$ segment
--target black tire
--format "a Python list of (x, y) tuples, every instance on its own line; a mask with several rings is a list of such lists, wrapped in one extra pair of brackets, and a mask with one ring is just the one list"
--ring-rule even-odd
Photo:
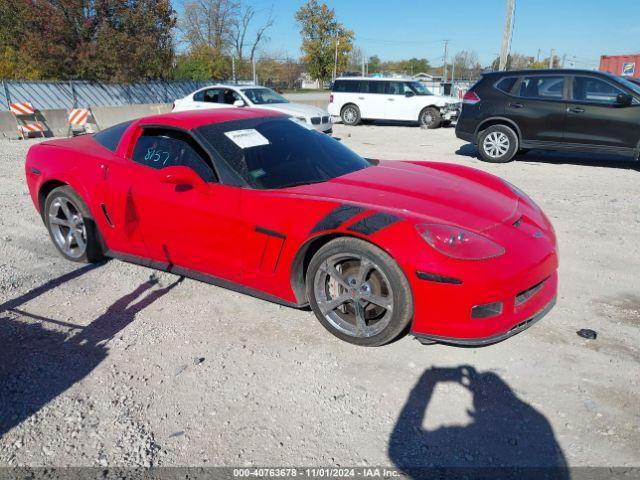
[[(397, 339), (403, 334), (413, 317), (413, 300), (410, 286), (403, 272), (392, 257), (374, 245), (358, 239), (347, 237), (342, 237), (331, 241), (318, 250), (311, 260), (306, 273), (306, 290), (310, 305), (319, 321), (327, 330), (340, 339), (353, 344), (370, 347), (383, 345)], [(318, 303), (327, 305), (338, 298), (349, 298), (338, 306), (324, 314)], [(343, 257), (348, 259), (339, 264), (341, 271), (328, 274), (328, 265)], [(365, 327), (368, 331), (358, 331), (357, 311), (362, 311)], [(359, 277), (364, 262), (372, 268), (364, 274), (363, 281), (359, 283), (355, 277)], [(367, 299), (383, 300), (387, 303), (392, 302), (388, 308), (380, 307)], [(352, 326), (355, 332), (349, 333), (338, 324)], [(341, 279), (349, 288), (335, 280), (335, 274), (339, 274)], [(353, 326), (346, 320), (353, 314)], [(334, 297), (330, 290), (334, 287), (338, 290)], [(363, 261), (359, 264), (355, 264), (355, 257)], [(358, 292), (362, 296), (355, 296), (354, 292)], [(336, 282), (332, 287), (331, 281)], [(317, 298), (323, 296), (329, 298)]]
[(513, 129), (505, 125), (492, 125), (481, 132), (478, 137), (478, 150), (483, 161), (494, 163), (506, 163), (512, 161), (518, 150), (519, 142), (516, 134)]
[(350, 126), (355, 126), (359, 124), (361, 120), (361, 116), (359, 108), (353, 104), (348, 104), (343, 107), (341, 111), (341, 117), (343, 124)]
[(440, 127), (442, 123), (442, 119), (440, 111), (434, 107), (427, 107), (421, 111), (419, 118), (420, 125), (429, 129), (435, 129)]
[[(95, 263), (101, 261), (104, 257), (103, 245), (99, 231), (91, 214), (85, 203), (72, 187), (66, 185), (53, 189), (46, 198), (42, 216), (53, 243), (64, 258), (71, 261), (82, 263)], [(60, 235), (66, 238), (70, 246), (64, 249)], [(62, 206), (63, 202), (73, 219), (68, 219)], [(65, 222), (75, 227), (62, 225), (58, 226), (57, 222)], [(81, 239), (84, 240), (85, 246), (81, 249)], [(67, 235), (74, 237), (69, 241)]]

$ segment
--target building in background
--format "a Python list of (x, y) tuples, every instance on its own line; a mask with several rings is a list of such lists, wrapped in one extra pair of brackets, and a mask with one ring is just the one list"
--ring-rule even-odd
[(599, 70), (608, 72), (617, 75), (640, 78), (640, 54), (630, 54), (626, 55), (621, 55), (609, 56), (605, 55), (601, 56)]

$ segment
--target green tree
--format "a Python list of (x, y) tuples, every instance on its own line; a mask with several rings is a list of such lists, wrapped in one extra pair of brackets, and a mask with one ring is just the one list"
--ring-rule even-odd
[(324, 2), (320, 4), (318, 0), (309, 0), (295, 13), (295, 18), (299, 25), (302, 41), (303, 60), (307, 64), (310, 75), (323, 83), (331, 79), (334, 67), (335, 55), (337, 49), (337, 71), (339, 72), (346, 67), (353, 44), (353, 33), (336, 20), (334, 10), (329, 8)]
[(381, 62), (380, 58), (376, 55), (374, 55), (368, 58), (368, 71), (371, 73), (376, 73), (379, 71), (379, 67), (381, 63)]
[[(72, 79), (81, 78), (112, 81), (134, 81), (166, 77), (170, 71), (174, 55), (172, 35), (172, 29), (175, 25), (175, 13), (169, 0), (1, 0), (0, 6), (0, 63), (10, 63), (20, 59), (12, 78)], [(5, 23), (17, 19), (13, 26), (6, 27)]]

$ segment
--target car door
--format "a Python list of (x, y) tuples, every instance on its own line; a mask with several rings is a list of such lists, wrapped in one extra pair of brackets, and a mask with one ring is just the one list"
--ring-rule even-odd
[(565, 140), (569, 143), (590, 146), (603, 146), (627, 149), (635, 148), (640, 136), (639, 130), (640, 124), (640, 104), (636, 99), (629, 105), (619, 104), (618, 95), (630, 95), (623, 88), (613, 82), (595, 76), (585, 75), (576, 75), (571, 78), (571, 99), (568, 105), (565, 132)]
[(220, 99), (223, 98), (224, 88), (209, 88), (207, 89), (198, 91), (193, 96), (193, 107), (196, 109), (222, 108), (229, 107)]
[[(126, 167), (110, 174), (110, 183), (124, 199), (114, 206), (117, 217), (125, 219), (122, 227), (128, 231), (128, 235), (142, 241), (146, 251), (146, 257), (173, 270), (177, 267), (207, 274), (233, 281), (240, 281), (242, 276), (241, 256), (242, 242), (245, 234), (240, 216), (240, 188), (219, 184), (209, 156), (188, 132), (172, 129), (148, 127), (141, 129), (129, 151)], [(185, 167), (195, 173), (195, 181), (168, 181), (163, 171), (171, 167)]]
[(388, 90), (385, 105), (385, 118), (391, 120), (407, 121), (412, 120), (417, 120), (419, 115), (418, 109), (415, 105), (421, 100), (416, 97), (415, 93), (406, 82), (398, 81), (388, 82)]
[(375, 94), (375, 86), (373, 81), (361, 80), (350, 80), (346, 82), (346, 87), (350, 93), (350, 101), (346, 101), (345, 103), (353, 103), (359, 107), (361, 118), (370, 119), (375, 119), (382, 118), (383, 111), (379, 107), (379, 102), (378, 95)]
[(505, 111), (506, 117), (514, 121), (520, 130), (523, 142), (539, 143), (544, 144), (563, 142), (565, 121), (567, 105), (566, 100), (566, 78), (562, 75), (551, 75), (538, 74), (521, 77), (514, 88), (514, 94), (507, 99)]

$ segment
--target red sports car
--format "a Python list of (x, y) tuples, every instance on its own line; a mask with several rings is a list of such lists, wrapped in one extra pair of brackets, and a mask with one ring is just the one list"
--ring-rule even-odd
[(450, 163), (365, 160), (336, 140), (281, 114), (248, 108), (160, 115), (120, 124), (92, 135), (43, 142), (29, 149), (25, 174), (32, 198), (61, 254), (71, 261), (94, 262), (108, 256), (183, 275), (298, 308), (310, 305), (320, 322), (334, 335), (353, 344), (372, 346), (385, 344), (408, 332), (425, 343), (438, 342), (467, 345), (483, 345), (500, 341), (529, 327), (551, 309), (556, 297), (558, 264), (554, 231), (548, 219), (532, 200), (514, 186), (490, 174)]

